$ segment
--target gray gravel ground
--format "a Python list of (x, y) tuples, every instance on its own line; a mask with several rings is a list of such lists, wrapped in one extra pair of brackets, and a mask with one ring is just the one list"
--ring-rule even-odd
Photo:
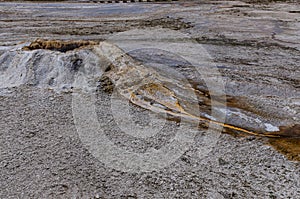
[[(179, 159), (171, 165), (159, 171), (135, 174), (118, 171), (105, 166), (98, 160), (94, 158), (82, 144), (79, 138), (73, 121), (71, 104), (72, 94), (57, 94), (47, 91), (23, 87), (16, 89), (7, 97), (1, 97), (1, 163), (1, 198), (138, 198), (274, 198), (297, 198), (299, 194), (299, 163), (287, 161), (284, 156), (279, 154), (272, 148), (264, 144), (259, 140), (251, 137), (237, 138), (223, 134), (217, 145), (207, 157), (200, 159), (198, 150), (202, 140), (196, 136), (194, 145)], [(158, 147), (165, 144), (166, 140), (178, 126), (172, 122), (167, 122), (164, 128), (156, 137), (133, 143), (129, 136), (117, 130), (115, 125), (107, 125), (106, 130), (107, 135), (116, 143), (125, 150), (133, 150), (141, 152), (147, 147)], [(110, 101), (109, 96), (100, 92), (97, 102), (103, 107), (110, 107)], [(112, 121), (111, 113), (104, 109), (98, 109), (98, 115), (105, 114), (98, 118), (100, 122)], [(140, 114), (140, 108), (131, 106), (133, 115), (138, 113), (140, 117), (147, 117), (147, 113)]]

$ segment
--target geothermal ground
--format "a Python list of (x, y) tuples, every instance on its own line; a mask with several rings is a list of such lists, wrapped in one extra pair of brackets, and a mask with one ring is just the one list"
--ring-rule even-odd
[(17, 2), (0, 1), (0, 186), (0, 198), (299, 198), (300, 194), (300, 64), (300, 4), (285, 1), (269, 3), (263, 2), (250, 3), (239, 1), (186, 1), (147, 3), (99, 3), (78, 1), (50, 2)]

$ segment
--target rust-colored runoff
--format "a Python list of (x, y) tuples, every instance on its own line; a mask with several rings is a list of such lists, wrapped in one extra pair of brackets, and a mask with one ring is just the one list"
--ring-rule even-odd
[[(253, 131), (240, 127), (224, 123), (207, 118), (193, 115), (184, 110), (184, 109), (176, 98), (175, 94), (167, 88), (162, 85), (157, 84), (153, 85), (151, 84), (143, 88), (141, 93), (131, 93), (130, 98), (130, 102), (144, 108), (149, 109), (153, 111), (161, 112), (162, 111), (169, 115), (171, 115), (179, 118), (183, 117), (191, 120), (204, 122), (207, 128), (208, 123), (212, 123), (224, 127), (227, 133), (234, 135), (232, 132), (237, 131), (245, 135), (249, 135), (266, 138), (269, 138), (267, 142), (277, 150), (291, 160), (300, 161), (300, 124), (284, 127), (280, 127), (280, 131), (276, 132), (268, 133), (261, 133)], [(140, 98), (136, 95), (142, 95), (150, 97), (151, 96), (155, 98), (154, 101), (160, 104), (166, 108), (157, 110), (148, 102)], [(164, 94), (169, 96), (176, 100), (172, 102), (169, 101), (167, 102), (155, 97), (157, 91)]]

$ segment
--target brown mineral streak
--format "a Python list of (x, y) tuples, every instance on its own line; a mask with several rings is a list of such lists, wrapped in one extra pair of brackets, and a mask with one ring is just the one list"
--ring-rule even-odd
[(271, 139), (269, 140), (269, 144), (275, 148), (277, 150), (286, 156), (289, 160), (300, 161), (300, 138), (279, 138), (275, 139)]
[(76, 41), (68, 41), (50, 40), (38, 39), (34, 41), (28, 46), (26, 46), (21, 49), (26, 50), (33, 50), (40, 49), (53, 50), (62, 52), (66, 52), (72, 50), (86, 46), (89, 46), (98, 44), (97, 42), (91, 41), (86, 41), (82, 40)]
[[(191, 114), (187, 112), (181, 107), (179, 102), (178, 101), (178, 100), (173, 104), (159, 100), (159, 104), (160, 103), (168, 108), (168, 110), (160, 109), (161, 112), (164, 112), (174, 116), (177, 116), (187, 118), (193, 120), (197, 120), (201, 121), (208, 122), (221, 126), (228, 129), (242, 132), (251, 135), (262, 137), (273, 138), (296, 137), (300, 137), (299, 129), (297, 129), (300, 125), (296, 125), (289, 128), (287, 127), (281, 127), (281, 129), (279, 132), (265, 133), (260, 133), (248, 130), (243, 128), (213, 120), (205, 117), (196, 116)], [(130, 101), (135, 104), (147, 109), (152, 109), (148, 104), (141, 100), (133, 93), (131, 93)], [(167, 88), (161, 88), (157, 85), (155, 85), (152, 90), (154, 94), (153, 90), (156, 90), (156, 92), (160, 90), (164, 90)], [(176, 98), (175, 94), (171, 95)], [(168, 93), (165, 90), (164, 93)], [(168, 92), (171, 93), (171, 91)], [(296, 133), (293, 132), (298, 132)]]
[[(105, 76), (106, 75), (111, 78), (115, 85), (123, 85), (117, 89), (121, 90), (121, 93), (129, 93), (129, 95), (125, 94), (124, 96), (132, 103), (147, 109), (157, 112), (161, 112), (166, 113), (172, 115), (176, 117), (183, 117), (195, 121), (201, 121), (206, 123), (210, 123), (221, 126), (225, 128), (255, 136), (271, 138), (278, 138), (282, 137), (279, 132), (269, 133), (259, 133), (254, 131), (248, 130), (244, 128), (221, 122), (204, 117), (194, 115), (188, 112), (184, 109), (180, 103), (181, 99), (178, 95), (162, 82), (167, 81), (172, 81), (170, 80), (165, 80), (158, 74), (152, 71), (151, 70), (150, 81), (148, 77), (143, 77), (144, 74), (148, 74), (147, 70), (143, 65), (139, 64), (128, 55), (120, 49), (112, 45), (105, 42), (102, 42), (99, 47), (98, 50), (115, 65), (114, 70), (106, 72)], [(144, 100), (145, 97), (154, 101), (162, 105), (167, 108), (154, 107), (150, 102)], [(146, 86), (138, 87), (134, 83), (133, 78), (138, 79), (145, 82)], [(184, 89), (192, 89), (191, 92), (196, 93), (197, 90), (188, 87)], [(137, 95), (143, 96), (141, 100)], [(116, 79), (116, 74), (120, 75)], [(176, 99), (174, 100), (167, 100), (165, 99)], [(141, 71), (133, 71), (136, 69)], [(121, 74), (122, 78), (119, 78)], [(142, 73), (138, 72), (142, 71)], [(135, 74), (134, 76), (131, 74)], [(128, 86), (125, 85), (132, 85)]]
[[(206, 126), (210, 123), (223, 127), (224, 127), (227, 133), (231, 134), (236, 131), (248, 135), (252, 135), (260, 137), (269, 138), (269, 142), (273, 147), (287, 156), (291, 160), (299, 160), (299, 139), (300, 135), (299, 130), (299, 125), (284, 127), (280, 127), (280, 132), (272, 132), (268, 133), (264, 132), (257, 132), (229, 124), (224, 123), (200, 116), (194, 115), (185, 110), (181, 104), (182, 100), (171, 88), (164, 84), (164, 81), (169, 81), (161, 79), (160, 74), (152, 74), (152, 80), (146, 80), (146, 86), (139, 87), (134, 89), (129, 86), (124, 86), (124, 82), (118, 78), (116, 78), (116, 74), (126, 76), (125, 83), (132, 86), (132, 82), (127, 81), (132, 81), (130, 77), (134, 77), (141, 80), (143, 82), (148, 77), (142, 77), (143, 74), (136, 71), (132, 71), (132, 66), (138, 65), (136, 67), (143, 71), (144, 67), (143, 65), (139, 65), (129, 56), (124, 52), (120, 52), (117, 48), (104, 44), (104, 48), (108, 48), (108, 54), (106, 54), (114, 66), (112, 70), (107, 71), (105, 74), (116, 84), (122, 85), (121, 90), (128, 90), (124, 93), (130, 93), (124, 95), (131, 103), (152, 111), (159, 113), (165, 113), (174, 117), (182, 117), (192, 121), (201, 122)], [(211, 97), (208, 91), (198, 90), (193, 81), (189, 90), (197, 95), (205, 95), (209, 102)], [(234, 97), (228, 96), (229, 102), (227, 105), (243, 109), (243, 103), (238, 101), (240, 100)], [(153, 101), (163, 106), (163, 108), (153, 106)], [(117, 56), (114, 55), (110, 56), (112, 52), (116, 52)], [(121, 74), (118, 67), (118, 66), (123, 69)], [(210, 102), (205, 104), (209, 106)], [(105, 55), (105, 49), (103, 54)]]
[[(300, 125), (298, 124), (287, 127), (280, 127), (280, 131), (276, 132), (268, 133), (260, 133), (252, 131), (239, 127), (217, 121), (206, 118), (205, 117), (195, 116), (185, 111), (177, 99), (174, 93), (169, 90), (161, 85), (156, 84), (147, 87), (148, 93), (154, 97), (153, 100), (157, 101), (168, 108), (167, 110), (155, 107), (155, 108), (151, 107), (151, 104), (139, 99), (134, 93), (131, 93), (130, 102), (146, 109), (159, 112), (164, 112), (170, 115), (177, 117), (183, 117), (192, 120), (200, 121), (206, 123), (212, 123), (223, 127), (227, 129), (229, 134), (233, 131), (238, 131), (250, 135), (269, 138), (268, 143), (281, 153), (285, 155), (288, 159), (296, 161), (300, 161)], [(173, 104), (160, 100), (155, 96), (157, 92), (168, 95), (176, 99), (175, 103)]]

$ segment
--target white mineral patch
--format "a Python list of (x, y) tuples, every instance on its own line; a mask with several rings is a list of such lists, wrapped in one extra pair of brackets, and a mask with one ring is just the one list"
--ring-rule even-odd
[[(103, 63), (98, 56), (94, 54), (91, 50), (83, 49), (66, 53), (62, 53), (55, 51), (43, 50), (23, 51), (15, 50), (22, 47), (22, 45), (18, 45), (12, 50), (8, 50), (4, 53), (0, 55), (0, 88), (5, 89), (15, 87), (22, 85), (30, 85), (42, 88), (50, 88), (58, 91), (62, 91), (73, 88), (82, 88), (86, 85), (95, 88), (99, 77), (101, 77), (102, 73), (101, 67)], [(80, 75), (78, 73), (85, 76), (87, 83), (79, 82), (74, 83), (74, 76)]]
[(154, 103), (153, 106), (163, 109), (166, 109), (166, 107), (160, 104), (156, 103)]
[(221, 109), (217, 109), (222, 113), (226, 115), (231, 113), (229, 112), (227, 112), (229, 111), (225, 108), (219, 108)]
[(217, 119), (212, 116), (208, 115), (209, 114), (204, 114), (204, 118), (205, 117), (211, 120), (217, 121)]
[(256, 117), (255, 122), (261, 124), (263, 122), (259, 119), (257, 118)]
[(278, 127), (274, 126), (273, 125), (269, 123), (266, 123), (264, 124), (266, 128), (265, 127), (266, 131), (271, 132), (275, 132), (280, 130)]

